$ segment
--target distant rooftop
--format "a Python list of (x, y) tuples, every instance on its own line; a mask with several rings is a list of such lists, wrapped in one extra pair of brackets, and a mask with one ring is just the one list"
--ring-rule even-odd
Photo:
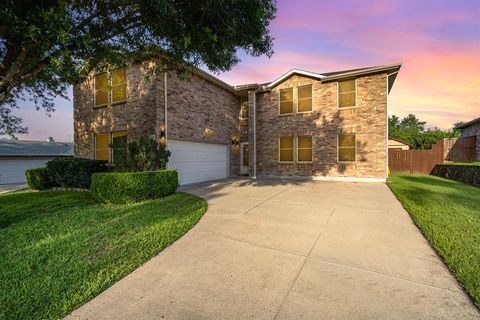
[(480, 117), (475, 119), (474, 119), (468, 122), (462, 124), (456, 127), (459, 129), (462, 129), (478, 123), (480, 123)]
[(0, 139), (0, 157), (3, 156), (29, 157), (34, 156), (74, 156), (73, 147), (73, 143), (59, 142), (36, 141), (20, 140), (16, 140)]

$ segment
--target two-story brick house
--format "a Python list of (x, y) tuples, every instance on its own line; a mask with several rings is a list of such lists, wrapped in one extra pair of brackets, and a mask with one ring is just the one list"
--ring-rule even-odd
[(399, 64), (319, 74), (301, 70), (291, 70), (270, 83), (232, 86), (200, 70), (194, 71), (189, 79), (181, 79), (173, 73), (146, 77), (144, 64), (136, 64), (127, 68), (114, 70), (109, 74), (93, 74), (74, 88), (75, 156), (102, 159), (114, 162), (116, 158), (125, 156), (127, 141), (146, 135), (165, 142), (172, 153), (168, 166), (179, 171), (181, 184), (245, 175), (253, 177), (277, 177), (385, 181), (387, 174), (387, 98), (400, 68)]

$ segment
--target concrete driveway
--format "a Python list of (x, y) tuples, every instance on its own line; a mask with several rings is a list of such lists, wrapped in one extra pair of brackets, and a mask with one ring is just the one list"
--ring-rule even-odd
[(479, 312), (417, 229), (406, 212), (384, 184), (321, 182), (263, 181), (255, 183), (246, 180), (221, 182), (192, 186), (185, 191), (202, 196), (209, 201), (209, 209), (198, 225), (167, 249), (106, 291), (74, 312), (68, 319), (323, 319), (480, 319)]

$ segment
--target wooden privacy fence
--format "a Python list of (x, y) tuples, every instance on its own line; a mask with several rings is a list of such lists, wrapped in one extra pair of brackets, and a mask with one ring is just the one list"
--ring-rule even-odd
[(463, 162), (474, 161), (476, 156), (476, 141), (475, 137), (466, 137), (468, 138), (452, 139), (443, 139), (432, 145), (432, 148), (428, 150), (407, 150), (389, 149), (388, 156), (388, 161), (390, 172), (404, 172), (430, 174), (435, 166), (435, 165), (443, 163), (446, 161)]

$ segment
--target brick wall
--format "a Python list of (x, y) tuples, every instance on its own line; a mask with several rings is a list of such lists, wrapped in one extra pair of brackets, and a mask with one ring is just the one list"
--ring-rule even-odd
[[(239, 168), (239, 147), (231, 146), (232, 136), (240, 136), (239, 114), (240, 110), (240, 98), (228, 91), (195, 74), (188, 79), (181, 79), (173, 73), (167, 78), (168, 90), (168, 139), (174, 139), (212, 143), (229, 144), (230, 154), (230, 172), (232, 176), (238, 174)], [(163, 77), (158, 77), (157, 82), (157, 111), (156, 128), (164, 127), (164, 88)], [(209, 134), (205, 133), (208, 128)]]
[[(137, 139), (143, 136), (155, 135), (160, 138), (160, 132), (164, 126), (164, 79), (162, 74), (154, 78), (146, 78), (148, 74), (140, 63), (127, 68), (127, 102), (95, 109), (94, 102), (93, 75), (82, 83), (74, 87), (74, 127), (75, 155), (79, 157), (93, 158), (95, 133), (105, 133), (117, 131), (128, 131), (129, 139)], [(181, 79), (173, 72), (168, 77), (168, 138), (173, 139), (214, 143), (229, 144), (230, 152), (230, 168), (231, 174), (237, 174), (239, 166), (239, 148), (230, 145), (232, 135), (240, 135), (239, 113), (240, 109), (240, 99), (232, 93), (205, 79), (194, 74), (188, 79)], [(209, 135), (204, 135), (205, 129), (211, 130)]]
[(461, 137), (463, 138), (465, 137), (476, 136), (476, 144), (477, 160), (480, 160), (480, 123), (477, 123), (462, 129), (461, 133)]
[(155, 123), (153, 115), (155, 114), (155, 82), (145, 80), (146, 73), (143, 69), (144, 64), (137, 64), (127, 69), (126, 75), (127, 81), (127, 101), (123, 103), (96, 108), (94, 105), (94, 87), (93, 74), (87, 78), (84, 82), (78, 85), (74, 86), (73, 93), (74, 119), (74, 145), (75, 155), (79, 157), (94, 158), (94, 145), (95, 133), (106, 133), (116, 131), (129, 131), (129, 138), (136, 139), (142, 136), (147, 136), (155, 133)]
[[(362, 178), (386, 178), (386, 139), (387, 123), (386, 107), (387, 101), (386, 74), (376, 74), (357, 78), (357, 108), (337, 110), (337, 82), (322, 82), (307, 77), (293, 76), (278, 85), (268, 92), (257, 93), (257, 176), (344, 176)], [(229, 144), (230, 155), (230, 172), (232, 176), (239, 174), (240, 160), (240, 147), (230, 145), (233, 136), (250, 143), (250, 164), (253, 164), (253, 91), (249, 92), (249, 119), (239, 120), (240, 98), (233, 93), (203, 77), (193, 74), (190, 79), (180, 79), (175, 73), (168, 76), (168, 138), (172, 139)], [(127, 103), (94, 108), (93, 77), (74, 87), (74, 106), (75, 156), (94, 158), (94, 134), (127, 130), (130, 139), (136, 139), (142, 136), (159, 135), (164, 125), (164, 89), (163, 74), (154, 79), (146, 80), (143, 65), (137, 64), (127, 69)], [(280, 88), (299, 86), (312, 83), (313, 109), (312, 113), (283, 116), (278, 115), (277, 95)], [(288, 136), (313, 135), (313, 162), (309, 164), (279, 164), (278, 137)], [(337, 162), (337, 133), (357, 133), (357, 163), (342, 164)], [(205, 134), (205, 129), (209, 130), (210, 134)]]
[[(257, 176), (344, 176), (360, 178), (386, 178), (386, 141), (387, 121), (386, 108), (387, 104), (386, 73), (368, 76), (357, 78), (357, 108), (341, 110), (337, 109), (337, 82), (324, 83), (307, 77), (293, 76), (278, 85), (269, 92), (257, 94)], [(279, 146), (278, 139), (282, 136), (299, 136), (302, 135), (313, 135), (313, 162), (309, 164), (279, 164)], [(312, 84), (312, 94), (313, 112), (306, 114), (298, 114), (282, 116), (278, 115), (278, 90), (298, 86)], [(357, 163), (342, 164), (337, 162), (337, 133), (357, 133)], [(250, 139), (252, 134), (250, 129)]]

